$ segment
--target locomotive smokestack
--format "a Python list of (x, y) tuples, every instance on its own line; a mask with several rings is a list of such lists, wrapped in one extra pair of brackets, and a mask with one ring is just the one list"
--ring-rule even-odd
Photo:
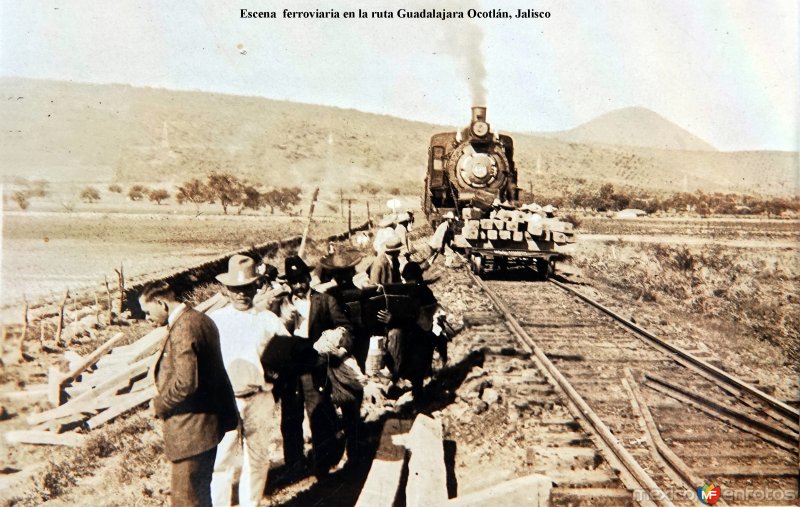
[(486, 107), (482, 106), (472, 106), (472, 116), (471, 123), (479, 122), (486, 122)]

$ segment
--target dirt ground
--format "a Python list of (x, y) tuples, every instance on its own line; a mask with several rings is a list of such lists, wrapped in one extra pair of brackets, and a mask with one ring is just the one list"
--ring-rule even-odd
[[(687, 340), (705, 344), (709, 360), (785, 400), (797, 402), (797, 344), (798, 287), (797, 246), (774, 246), (770, 240), (795, 242), (794, 227), (778, 221), (772, 232), (763, 234), (763, 248), (729, 245), (726, 241), (742, 239), (740, 229), (724, 226), (730, 233), (694, 231), (672, 225), (668, 228), (639, 221), (605, 221), (595, 227), (589, 220), (572, 258), (558, 266), (568, 279), (585, 285), (581, 288), (666, 340)], [(164, 505), (169, 499), (168, 465), (163, 456), (159, 423), (144, 408), (91, 433), (83, 448), (69, 448), (0, 444), (2, 500), (17, 505)], [(521, 436), (520, 429), (508, 419), (508, 408), (517, 400), (503, 399), (481, 415), (458, 397), (431, 412), (445, 423), (445, 435), (457, 445), (454, 480), (460, 494), (525, 473), (526, 468), (513, 461), (515, 455), (501, 445)], [(310, 505), (309, 493), (349, 498), (356, 493), (361, 476), (335, 475), (337, 483), (318, 484), (313, 477), (272, 492), (263, 505)], [(431, 286), (458, 326), (464, 313), (492, 310), (459, 275), (445, 270), (442, 278)], [(34, 343), (29, 351), (34, 360), (16, 365), (5, 362), (0, 379), (0, 392), (45, 382), (48, 365), (62, 360), (62, 353), (38, 352)], [(3, 403), (0, 431), (26, 428), (25, 417), (47, 405), (36, 399)], [(451, 361), (457, 363), (469, 357), (475, 346), (456, 337), (451, 346)], [(119, 329), (112, 327), (78, 343), (75, 350), (85, 353)], [(144, 323), (121, 328), (131, 340), (147, 331)], [(774, 224), (748, 221), (742, 227), (749, 239), (748, 231), (769, 229)], [(282, 456), (277, 430), (271, 453), (277, 465)], [(650, 245), (649, 234), (666, 235), (673, 240)], [(639, 231), (638, 240), (617, 239), (631, 230)], [(501, 372), (489, 372), (488, 382), (501, 382)], [(12, 344), (6, 343), (5, 358), (14, 353)], [(596, 230), (615, 239), (592, 237)], [(17, 469), (30, 477), (20, 480)]]
[[(799, 400), (797, 378), (800, 362), (800, 301), (797, 296), (800, 285), (800, 265), (798, 261), (800, 224), (792, 220), (722, 219), (709, 221), (672, 219), (652, 222), (645, 218), (638, 220), (605, 220), (598, 222), (587, 221), (584, 230), (601, 230), (602, 234), (584, 234), (571, 260), (562, 267), (565, 272), (573, 273), (572, 279), (586, 283), (604, 297), (603, 302), (621, 311), (663, 338), (684, 339), (705, 344), (713, 363), (744, 378), (757, 381), (762, 388), (784, 400)], [(631, 229), (639, 234), (629, 237)]]

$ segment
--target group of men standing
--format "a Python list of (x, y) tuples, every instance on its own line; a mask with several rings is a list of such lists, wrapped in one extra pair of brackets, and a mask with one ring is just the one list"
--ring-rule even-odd
[[(164, 421), (165, 454), (172, 463), (171, 504), (230, 506), (235, 470), (240, 464), (239, 503), (244, 506), (258, 505), (265, 488), (270, 465), (268, 449), (276, 427), (276, 397), (280, 404), (280, 427), (286, 471), (297, 476), (309, 472), (322, 477), (343, 458), (344, 444), (336, 435), (342, 425), (331, 397), (328, 366), (352, 352), (359, 331), (354, 329), (345, 301), (359, 290), (351, 283), (357, 261), (334, 253), (327, 257), (334, 288), (325, 293), (312, 289), (312, 275), (308, 266), (297, 255), (285, 259), (283, 284), (275, 282), (275, 270), (267, 266), (267, 277), (258, 272), (255, 260), (242, 254), (231, 257), (226, 270), (215, 278), (225, 287), (228, 304), (205, 315), (179, 302), (173, 289), (164, 281), (146, 285), (139, 298), (140, 306), (156, 325), (167, 325), (168, 335), (154, 369), (157, 392), (153, 405), (156, 416)], [(398, 257), (404, 245), (395, 237), (388, 240), (369, 273), (373, 284), (401, 282)], [(356, 460), (360, 400), (342, 407), (349, 463)], [(312, 444), (311, 460), (307, 460), (304, 451), (303, 420), (308, 413)], [(410, 276), (422, 279), (418, 264), (410, 263)], [(388, 325), (393, 316), (379, 311), (378, 320)], [(435, 299), (428, 289), (425, 304), (435, 304)], [(334, 335), (339, 339), (332, 346), (329, 338)], [(415, 390), (422, 383), (414, 379)]]

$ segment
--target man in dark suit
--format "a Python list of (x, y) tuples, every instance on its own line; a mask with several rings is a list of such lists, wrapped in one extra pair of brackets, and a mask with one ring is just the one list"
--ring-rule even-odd
[(237, 427), (238, 418), (233, 391), (223, 364), (217, 328), (207, 316), (177, 301), (174, 292), (166, 282), (161, 281), (145, 285), (138, 301), (151, 322), (158, 326), (168, 325), (168, 334), (154, 368), (155, 383), (157, 390), (153, 405), (156, 416), (162, 419), (166, 456), (172, 463), (171, 492), (171, 504), (175, 506), (211, 506), (210, 486), (217, 445), (225, 433)]
[[(304, 418), (304, 407), (309, 412), (312, 437), (312, 472), (318, 476), (325, 475), (339, 460), (343, 453), (343, 447), (336, 437), (339, 422), (331, 397), (326, 364), (310, 368), (285, 370), (280, 374), (278, 393), (281, 399), (281, 430), (283, 438), (284, 456), (287, 470), (302, 469), (304, 460), (302, 423)], [(289, 332), (298, 337), (307, 339), (314, 344), (326, 330), (342, 328), (343, 336), (340, 346), (349, 351), (352, 347), (352, 325), (333, 296), (315, 291), (310, 288), (311, 278), (308, 266), (296, 255), (285, 260), (285, 277), (291, 289), (291, 295), (282, 301), (280, 308), (280, 315)]]

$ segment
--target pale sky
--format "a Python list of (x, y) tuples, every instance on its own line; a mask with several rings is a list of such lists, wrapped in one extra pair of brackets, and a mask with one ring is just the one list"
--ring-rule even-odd
[[(653, 110), (722, 150), (765, 149), (798, 150), (798, 73), (798, 1), (701, 0), (552, 1), (506, 0), (459, 2), (435, 0), (372, 1), (290, 0), (208, 1), (46, 0), (35, 2), (0, 0), (0, 71), (1, 75), (210, 91), (338, 106), (440, 124), (464, 125), (468, 120), (475, 90), (485, 89), (490, 124), (502, 131), (548, 131), (569, 129), (610, 110), (639, 105)], [(282, 10), (396, 10), (444, 9), (466, 11), (471, 5), (482, 11), (498, 7), (514, 15), (519, 7), (551, 12), (546, 20), (506, 19), (445, 20), (391, 19), (281, 19)], [(277, 11), (278, 19), (239, 19), (240, 8)]]

